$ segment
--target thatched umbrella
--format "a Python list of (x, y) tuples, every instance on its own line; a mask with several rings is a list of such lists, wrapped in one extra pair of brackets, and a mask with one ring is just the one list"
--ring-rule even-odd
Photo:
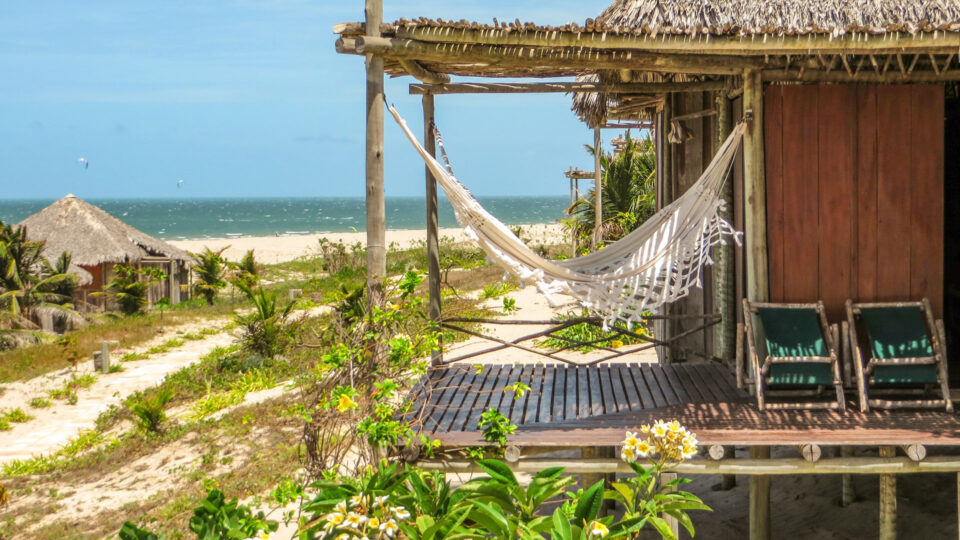
[(104, 263), (123, 264), (135, 263), (148, 256), (158, 256), (181, 261), (188, 261), (192, 259), (187, 252), (144, 233), (116, 218), (99, 208), (71, 194), (57, 201), (21, 222), (26, 228), (29, 240), (45, 241), (47, 254), (55, 258), (62, 252), (69, 252), (73, 264), (86, 267), (98, 266)]

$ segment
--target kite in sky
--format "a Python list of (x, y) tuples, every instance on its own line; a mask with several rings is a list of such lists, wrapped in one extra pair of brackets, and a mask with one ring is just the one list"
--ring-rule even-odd
[(89, 166), (89, 162), (86, 158), (82, 157), (77, 159), (77, 160), (78, 165), (82, 165), (86, 170)]
[(184, 182), (184, 180), (183, 179), (179, 179), (177, 183), (177, 188), (179, 189), (182, 185)]

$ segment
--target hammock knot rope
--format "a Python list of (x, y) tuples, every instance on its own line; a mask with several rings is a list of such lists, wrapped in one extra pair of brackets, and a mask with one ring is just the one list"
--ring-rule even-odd
[(605, 327), (617, 320), (625, 321), (630, 329), (649, 311), (685, 296), (693, 286), (702, 287), (702, 266), (713, 263), (709, 250), (716, 244), (725, 244), (728, 236), (740, 245), (742, 234), (721, 216), (727, 206), (721, 196), (723, 187), (746, 128), (742, 123), (734, 128), (695, 184), (681, 196), (655, 214), (635, 230), (603, 249), (582, 257), (555, 261), (542, 258), (529, 248), (501, 222), (484, 209), (465, 186), (455, 178), (438, 130), (431, 126), (446, 167), (427, 152), (392, 105), (389, 111), (443, 189), (454, 210), (458, 222), (486, 253), (488, 257), (524, 282), (532, 282), (553, 306), (553, 295), (563, 294), (574, 297), (586, 308), (600, 315)]

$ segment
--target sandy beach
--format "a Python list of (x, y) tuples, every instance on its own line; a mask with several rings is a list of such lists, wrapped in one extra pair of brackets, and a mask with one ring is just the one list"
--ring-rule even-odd
[[(350, 232), (292, 236), (257, 236), (230, 238), (217, 238), (194, 240), (168, 241), (173, 245), (190, 252), (200, 252), (206, 247), (217, 250), (227, 247), (224, 256), (229, 260), (237, 260), (243, 256), (246, 251), (254, 249), (257, 260), (264, 263), (276, 263), (288, 261), (317, 252), (319, 239), (326, 238), (332, 242), (341, 242), (350, 245), (358, 242), (365, 245), (366, 239), (366, 232)], [(521, 225), (521, 238), (530, 243), (557, 243), (566, 241), (562, 225), (551, 222), (551, 224)], [(426, 240), (426, 232), (423, 228), (418, 230), (388, 230), (386, 236), (387, 243), (402, 248), (410, 247)], [(440, 228), (440, 238), (449, 237), (457, 241), (467, 241), (468, 237), (461, 228)]]

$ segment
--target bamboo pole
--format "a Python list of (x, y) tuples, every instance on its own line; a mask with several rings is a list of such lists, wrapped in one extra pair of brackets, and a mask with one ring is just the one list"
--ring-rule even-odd
[(689, 82), (664, 82), (642, 83), (606, 84), (583, 82), (508, 83), (461, 83), (439, 84), (409, 84), (409, 94), (502, 94), (547, 93), (596, 92), (605, 92), (623, 94), (634, 94), (714, 91), (727, 88), (727, 83), (723, 81), (693, 81)]
[[(437, 183), (429, 168), (425, 166), (426, 218), (427, 227), (426, 234), (426, 241), (428, 269), (429, 317), (432, 322), (439, 324), (441, 316), (441, 279), (439, 257), (438, 222), (438, 204)], [(433, 131), (435, 116), (435, 106), (433, 94), (428, 93), (423, 95), (422, 102), (424, 126), (424, 148), (431, 156), (435, 156), (435, 139)], [(436, 366), (442, 363), (442, 350), (438, 349), (431, 354), (431, 363)], [(434, 329), (439, 342), (441, 334), (439, 325)]]
[(528, 68), (536, 66), (570, 69), (653, 69), (687, 73), (730, 75), (738, 74), (745, 69), (761, 69), (767, 65), (763, 58), (723, 56), (670, 55), (666, 54), (616, 51), (589, 49), (563, 50), (446, 43), (432, 43), (414, 40), (371, 36), (361, 36), (353, 39), (352, 45), (348, 40), (337, 41), (337, 51), (344, 54), (369, 54), (382, 55), (396, 60), (409, 59), (442, 63), (457, 63), (496, 64), (500, 66), (514, 65)]
[[(852, 475), (848, 474), (841, 475), (841, 506), (846, 507), (853, 503), (856, 499), (856, 495), (853, 483)], [(853, 456), (853, 447), (849, 446), (841, 446), (840, 451), (841, 458), (849, 458)]]
[(415, 60), (400, 60), (399, 62), (405, 71), (422, 82), (430, 84), (442, 84), (450, 82), (450, 76), (447, 74), (434, 72), (425, 68), (422, 64)]
[[(754, 540), (768, 540), (771, 536), (770, 507), (770, 476), (750, 476), (749, 481), (749, 539)], [(759, 460), (766, 460), (770, 458), (770, 446), (751, 446), (750, 451), (751, 458)]]
[[(718, 460), (706, 459), (690, 460), (669, 469), (682, 475), (740, 474), (750, 476), (769, 476), (821, 474), (854, 474), (858, 475), (944, 473), (960, 473), (960, 456), (932, 456), (920, 462), (915, 462), (906, 457), (870, 457), (824, 458), (812, 463), (801, 458), (760, 458), (756, 457)], [(587, 472), (629, 474), (633, 471), (628, 464), (616, 458), (596, 458), (573, 461), (553, 458), (523, 459), (509, 466), (516, 472), (537, 472), (548, 467), (563, 467), (567, 473), (578, 474)], [(441, 470), (458, 473), (483, 472), (473, 462), (465, 460), (425, 460), (418, 463), (419, 467), (430, 470)], [(522, 447), (524, 452), (530, 451), (528, 447)]]
[[(722, 320), (715, 330), (715, 355), (725, 360), (730, 367), (734, 365), (736, 337), (736, 321), (735, 277), (733, 243), (728, 242), (715, 247), (717, 261), (713, 268), (714, 285), (713, 289), (715, 310), (722, 314)], [(729, 135), (732, 129), (732, 114), (731, 105), (724, 92), (717, 92), (715, 97), (718, 114), (716, 123), (715, 148), (719, 148)], [(728, 174), (721, 195), (726, 204), (720, 216), (733, 224), (733, 186), (732, 175)]]
[(601, 132), (600, 128), (594, 128), (594, 173), (595, 187), (594, 191), (595, 199), (595, 225), (593, 233), (592, 248), (595, 249), (597, 245), (601, 240), (602, 218), (602, 190), (601, 149)]
[(744, 210), (745, 226), (747, 289), (747, 298), (752, 301), (764, 301), (768, 299), (766, 207), (765, 195), (763, 88), (759, 70), (749, 70), (744, 73), (744, 96), (743, 101), (744, 115), (748, 122), (743, 144), (744, 154)]
[(960, 70), (942, 71), (938, 73), (927, 71), (914, 71), (907, 74), (892, 70), (885, 73), (879, 73), (863, 71), (853, 75), (844, 70), (826, 72), (817, 70), (805, 70), (801, 73), (797, 71), (786, 71), (782, 69), (775, 69), (762, 71), (762, 80), (772, 82), (809, 82), (832, 83), (931, 83), (960, 80)]
[[(367, 269), (368, 303), (371, 308), (382, 307), (384, 302), (383, 279), (386, 273), (385, 240), (384, 163), (383, 159), (384, 143), (384, 74), (383, 57), (368, 55), (366, 59), (366, 168), (366, 205)], [(379, 37), (379, 28), (382, 21), (382, 0), (365, 0), (366, 29), (372, 29), (371, 36)]]
[[(884, 474), (880, 476), (879, 504), (880, 508), (879, 525), (880, 529), (879, 534), (879, 540), (895, 540), (897, 535), (897, 515), (896, 475), (891, 474)], [(879, 452), (881, 457), (891, 458), (895, 456), (895, 447), (888, 446), (886, 447), (881, 447)]]
[[(808, 54), (812, 52), (856, 54), (882, 54), (883, 50), (893, 53), (909, 50), (913, 52), (955, 52), (960, 45), (960, 35), (954, 32), (925, 33), (891, 32), (881, 34), (849, 33), (839, 37), (824, 34), (810, 35), (766, 35), (759, 39), (755, 36), (711, 36), (707, 39), (685, 35), (656, 35), (609, 32), (587, 28), (555, 29), (551, 31), (510, 28), (503, 29), (487, 28), (482, 29), (420, 26), (412, 27), (397, 26), (394, 33), (398, 37), (434, 42), (447, 42), (536, 47), (555, 47), (570, 46), (609, 49), (637, 50), (664, 53), (752, 55), (777, 54)], [(335, 28), (333, 33), (346, 33), (348, 27), (344, 25)]]

